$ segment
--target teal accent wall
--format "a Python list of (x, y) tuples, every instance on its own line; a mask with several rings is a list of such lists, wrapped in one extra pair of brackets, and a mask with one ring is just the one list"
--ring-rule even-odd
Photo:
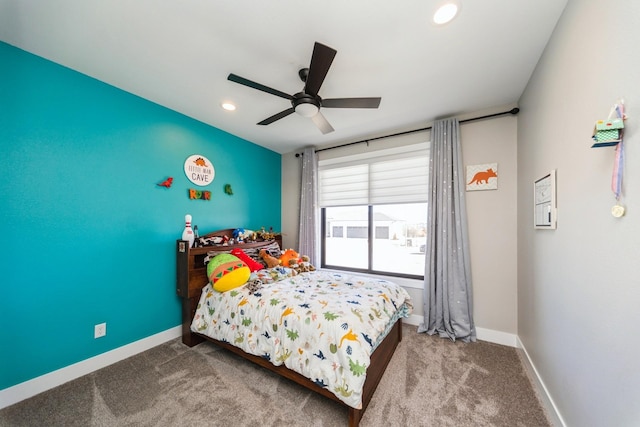
[[(184, 227), (184, 214), (191, 214), (201, 233), (217, 229), (239, 227), (257, 229), (262, 226), (281, 229), (281, 155), (13, 47), (0, 42), (0, 289), (0, 341), (3, 347), (0, 365), (0, 390), (179, 325), (180, 307), (175, 291), (175, 240), (180, 238)], [(212, 192), (211, 201), (188, 199), (188, 188), (198, 188), (187, 179), (183, 170), (184, 160), (192, 154), (204, 154), (215, 166), (215, 179), (211, 185), (199, 188)], [(94, 339), (94, 324), (107, 322), (107, 337)], [(174, 185), (169, 189), (155, 185), (171, 175)], [(225, 195), (223, 186), (231, 183), (235, 195)]]

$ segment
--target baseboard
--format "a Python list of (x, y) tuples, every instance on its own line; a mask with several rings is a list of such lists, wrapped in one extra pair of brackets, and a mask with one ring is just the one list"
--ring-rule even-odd
[(0, 409), (4, 408), (75, 379), (159, 345), (182, 335), (182, 326), (177, 326), (167, 330), (118, 348), (35, 378), (0, 391)]
[(536, 388), (552, 424), (557, 427), (567, 427), (558, 409), (550, 395), (544, 383), (523, 344), (517, 336), (517, 347), (518, 349), (524, 357), (522, 357), (524, 365), (533, 381), (535, 382), (534, 387)]
[(419, 326), (423, 321), (423, 316), (412, 314), (408, 317), (402, 319), (403, 323), (405, 323), (414, 326)]
[(476, 327), (477, 339), (493, 343), (512, 347), (516, 347), (517, 343), (517, 335), (500, 331), (493, 330), (484, 328)]
[[(494, 330), (476, 327), (476, 331), (477, 339), (489, 342), (513, 347), (517, 347), (517, 335)], [(413, 314), (406, 318), (402, 322), (415, 326), (420, 325), (423, 321), (423, 316)]]

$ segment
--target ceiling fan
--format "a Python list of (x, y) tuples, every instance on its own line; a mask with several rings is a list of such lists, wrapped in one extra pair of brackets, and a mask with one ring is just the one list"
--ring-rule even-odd
[(274, 95), (290, 100), (292, 106), (256, 124), (268, 125), (293, 113), (310, 118), (324, 135), (335, 130), (319, 110), (322, 108), (379, 108), (381, 97), (323, 99), (317, 94), (328, 72), (337, 51), (316, 41), (309, 68), (299, 70), (299, 77), (305, 84), (301, 92), (291, 95), (241, 77), (232, 73), (228, 75), (228, 80)]

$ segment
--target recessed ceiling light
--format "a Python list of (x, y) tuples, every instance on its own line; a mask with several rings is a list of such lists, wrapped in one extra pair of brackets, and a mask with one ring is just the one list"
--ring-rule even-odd
[(437, 10), (434, 15), (433, 20), (436, 24), (441, 25), (446, 23), (450, 21), (455, 17), (457, 13), (459, 8), (457, 4), (453, 3), (446, 3), (441, 6)]
[(235, 105), (231, 103), (226, 102), (221, 104), (222, 108), (228, 111), (233, 111), (237, 108), (236, 107)]

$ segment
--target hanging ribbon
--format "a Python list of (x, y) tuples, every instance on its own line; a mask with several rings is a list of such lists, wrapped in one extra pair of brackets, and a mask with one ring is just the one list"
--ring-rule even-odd
[(621, 142), (616, 146), (616, 153), (613, 173), (612, 178), (611, 188), (615, 195), (616, 200), (619, 200), (621, 192), (623, 170), (624, 158), (624, 148), (623, 141), (619, 141)]
[[(612, 175), (611, 188), (615, 196), (616, 200), (619, 200), (621, 194), (624, 163), (624, 149), (623, 138), (621, 134), (620, 141), (616, 147), (616, 151), (614, 167)], [(619, 118), (626, 119), (624, 112), (624, 101), (620, 100), (619, 104), (615, 104), (610, 112), (609, 116), (610, 120), (614, 114)]]

